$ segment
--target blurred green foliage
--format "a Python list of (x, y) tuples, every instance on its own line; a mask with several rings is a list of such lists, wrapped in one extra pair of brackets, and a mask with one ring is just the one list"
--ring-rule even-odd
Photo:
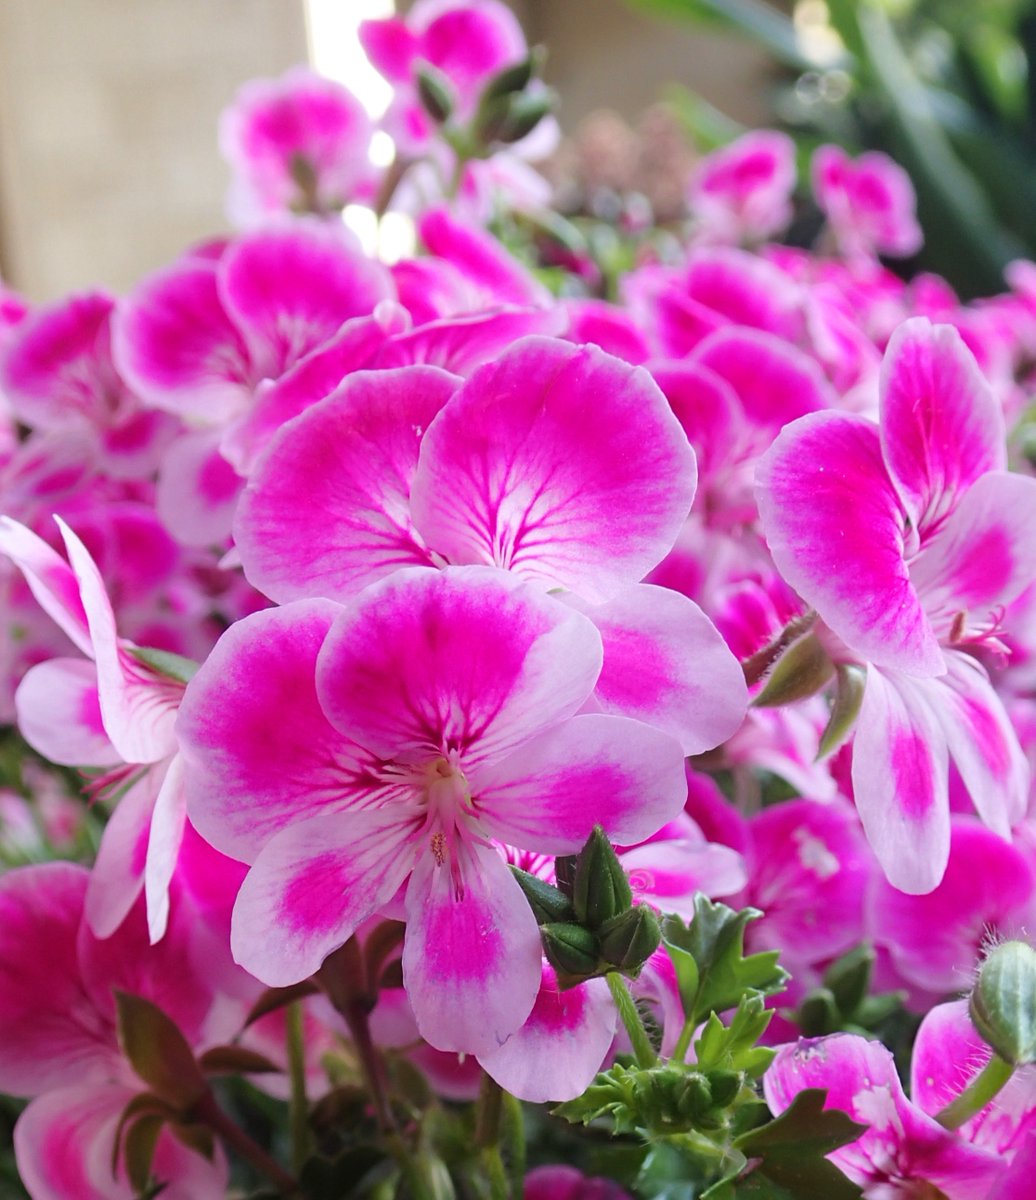
[[(633, 8), (669, 19), (681, 19), (747, 36), (767, 49), (782, 70), (774, 98), (774, 120), (798, 138), (804, 154), (821, 141), (836, 141), (851, 152), (881, 148), (908, 169), (917, 190), (919, 218), (926, 234), (925, 248), (909, 266), (943, 274), (966, 298), (1002, 290), (1002, 267), (1014, 257), (1036, 256), (1036, 0), (797, 0), (788, 12), (760, 0), (627, 0)], [(733, 133), (730, 123), (692, 93), (682, 89), (671, 97), (705, 149)]]

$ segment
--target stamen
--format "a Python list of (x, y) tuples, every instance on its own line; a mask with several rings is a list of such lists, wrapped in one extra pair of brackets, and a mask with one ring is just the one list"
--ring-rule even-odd
[(446, 837), (442, 831), (438, 831), (432, 835), (431, 842), (431, 850), (437, 865), (441, 867), (445, 863), (447, 844)]

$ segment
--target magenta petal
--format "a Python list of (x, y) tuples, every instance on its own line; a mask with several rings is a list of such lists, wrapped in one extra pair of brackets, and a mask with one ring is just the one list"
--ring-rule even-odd
[(819, 413), (802, 418), (784, 430), (760, 462), (757, 473), (757, 498), (767, 542), (780, 572), (850, 648), (871, 662), (917, 675), (937, 675), (945, 669), (938, 643), (909, 575), (903, 555), (904, 517), (881, 457), (878, 429), (867, 420), (843, 414)]
[(393, 760), (404, 750), (424, 749), (433, 757), (450, 749), (458, 751), (465, 771), (517, 749), (537, 734), (578, 711), (590, 693), (601, 666), (600, 638), (588, 619), (523, 584), (508, 573), (482, 567), (453, 567), (440, 571), (416, 568), (401, 571), (370, 587), (345, 608), (328, 635), (318, 662), (317, 689), (325, 716), (345, 735), (377, 756)]
[(582, 714), (525, 744), (506, 759), (481, 766), (468, 774), (483, 822), (492, 835), (509, 844), (550, 854), (569, 854), (578, 851), (596, 823), (601, 825), (613, 841), (629, 845), (644, 840), (681, 812), (686, 796), (684, 762), (678, 741), (638, 721), (609, 715)]
[(64, 862), (11, 869), (0, 880), (0, 975), (4, 982), (0, 994), (0, 1089), (10, 1094), (30, 1096), (77, 1081), (102, 1080), (109, 1075), (118, 1056), (112, 1031), (96, 1013), (80, 982), (77, 942), (89, 874), (84, 868)]
[(88, 623), (97, 669), (98, 695), (105, 730), (122, 759), (129, 763), (152, 763), (168, 757), (176, 750), (173, 726), (182, 689), (179, 685), (165, 683), (143, 669), (122, 646), (116, 632), (114, 615), (104, 582), (92, 558), (79, 538), (59, 518), (55, 518), (63, 536), (71, 564), (77, 579)]
[(923, 895), (905, 895), (884, 881), (875, 884), (868, 903), (875, 939), (889, 950), (899, 972), (910, 982), (935, 994), (951, 994), (971, 987), (982, 944), (988, 936), (1006, 937), (1020, 934), (1036, 909), (1036, 873), (1022, 848), (1009, 844), (970, 816), (956, 816), (952, 819), (950, 849), (946, 871), (937, 887)]
[(231, 944), (235, 960), (268, 986), (287, 986), (311, 976), (329, 954), (350, 938), (358, 926), (392, 898), (414, 866), (414, 851), (409, 848), (415, 825), (393, 805), (377, 811), (319, 816), (297, 822), (279, 832), (260, 852), (241, 887), (232, 917)]
[[(454, 850), (460, 859), (453, 868), (439, 865), (427, 850), (417, 863), (407, 890), (407, 928), (403, 958), (404, 983), (422, 1036), (435, 1048), (479, 1055), (497, 1050), (528, 1018), (539, 990), (542, 955), (538, 926), (529, 905), (502, 858), (494, 850), (459, 840)], [(460, 888), (455, 885), (455, 874), (461, 874)]]
[(253, 371), (248, 347), (226, 311), (217, 290), (217, 263), (191, 256), (146, 280), (117, 310), (113, 326), (113, 352), (117, 364), (137, 392), (155, 406), (209, 425), (220, 423), (242, 408), (249, 397)]
[(520, 338), (534, 335), (561, 336), (566, 326), (564, 314), (557, 308), (508, 308), (428, 321), (387, 341), (376, 355), (376, 366), (380, 369), (417, 364), (436, 366), (458, 375), (468, 376), (476, 368), (495, 358)]
[(14, 1133), (15, 1154), (20, 1175), (33, 1200), (132, 1200), (134, 1191), (120, 1168), (117, 1177), (113, 1170), (112, 1157), (120, 1114), (135, 1092), (123, 1083), (106, 1082), (102, 1084), (68, 1086), (47, 1093), (32, 1102), (18, 1120)]
[(415, 522), (430, 546), (453, 562), (494, 563), (547, 586), (571, 589), (593, 603), (608, 599), (624, 585), (639, 581), (671, 549), (689, 510), (696, 483), (695, 457), (677, 420), (650, 375), (596, 349), (532, 337), (474, 373), (434, 421), (426, 435), (410, 499)]
[(435, 368), (417, 366), (393, 371), (361, 372), (351, 376), (335, 395), (306, 411), (274, 438), (254, 473), (243, 496), (235, 526), (235, 538), (249, 582), (279, 603), (316, 595), (344, 601), (370, 583), (403, 566), (431, 565), (431, 557), (410, 518), (409, 495), (424, 431), (455, 390), (458, 379)]
[[(75, 1086), (48, 1093), (32, 1102), (19, 1119), (14, 1132), (15, 1151), (20, 1174), (34, 1200), (131, 1200), (135, 1193), (120, 1167), (117, 1177), (111, 1165), (120, 1113), (136, 1093), (124, 1084), (112, 1083), (102, 1086)], [(217, 1149), (212, 1162), (185, 1147), (167, 1129), (160, 1135), (153, 1163), (153, 1175), (164, 1184), (160, 1192), (165, 1200), (221, 1200), (226, 1195), (228, 1172), (224, 1155)]]
[(949, 641), (954, 622), (962, 612), (968, 616), (967, 627), (997, 622), (999, 607), (1011, 603), (1036, 577), (1036, 526), (1030, 517), (1036, 509), (1036, 480), (1020, 475), (993, 471), (982, 476), (965, 492), (939, 529), (923, 543), (922, 549), (910, 565), (910, 577), (941, 637)]
[(354, 247), (344, 230), (308, 221), (248, 233), (231, 245), (220, 264), (219, 292), (229, 314), (247, 334), (251, 356), (257, 370), (256, 378), (274, 378), (337, 332), (347, 319), (370, 314), (380, 301), (392, 297), (393, 289), (386, 269)]
[(939, 713), (950, 756), (959, 771), (979, 815), (1000, 836), (1009, 839), (1011, 830), (1025, 815), (1029, 794), (1030, 768), (1014, 728), (982, 665), (966, 654), (948, 650), (945, 655), (949, 671), (938, 681), (940, 702)]
[(948, 760), (946, 741), (934, 710), (932, 690), (940, 681), (918, 681), (896, 672), (883, 672), (872, 666), (869, 670), (853, 745), (852, 778), (855, 800), (868, 839), (891, 885), (910, 894), (930, 892), (943, 877), (949, 853)]
[(833, 392), (814, 360), (783, 339), (759, 330), (734, 327), (721, 329), (704, 340), (695, 350), (694, 363), (711, 371), (731, 385), (740, 400), (745, 415), (753, 426), (774, 430), (806, 414), (832, 407), (835, 399)]
[(523, 306), (543, 304), (549, 299), (545, 288), (489, 233), (461, 222), (443, 207), (424, 212), (418, 224), (419, 235), (429, 253), (453, 266), (484, 295), (485, 301), (480, 308), (504, 304)]
[(617, 1015), (607, 984), (603, 979), (590, 980), (577, 987), (560, 991), (553, 970), (544, 962), (540, 988), (533, 1009), (524, 1025), (499, 1048), (479, 1055), (479, 1063), (500, 1086), (520, 1099), (535, 1103), (573, 1099), (587, 1088), (600, 1068), (614, 1038)]
[(873, 1196), (919, 1195), (922, 1181), (931, 1183), (959, 1200), (983, 1200), (1001, 1168), (1000, 1160), (945, 1130), (905, 1098), (890, 1052), (883, 1046), (854, 1035), (839, 1034), (824, 1038), (800, 1040), (796, 1046), (782, 1046), (763, 1079), (766, 1101), (776, 1115), (782, 1113), (801, 1090), (812, 1087), (828, 1089), (825, 1107), (840, 1109), (870, 1127), (854, 1142), (838, 1149), (830, 1157), (855, 1183), (871, 1186)]
[(151, 821), (164, 770), (152, 768), (145, 772), (120, 798), (104, 829), (86, 897), (85, 913), (87, 923), (97, 938), (107, 938), (122, 924), (142, 890)]
[(219, 432), (203, 431), (183, 435), (176, 440), (163, 457), (158, 480), (156, 500), (157, 512), (167, 530), (183, 545), (204, 547), (224, 544), (229, 537), (243, 482), (222, 453)]
[(952, 508), (962, 493), (987, 471), (1006, 468), (1005, 430), (1000, 404), (956, 328), (948, 325), (933, 326), (926, 318), (914, 318), (901, 324), (890, 340), (881, 369), (881, 445), (890, 476), (916, 529), (922, 531)]
[(17, 689), (15, 699), (19, 730), (30, 746), (52, 762), (68, 766), (91, 767), (109, 766), (117, 762), (120, 757), (104, 731), (97, 691), (97, 672), (93, 663), (80, 659), (50, 659), (30, 669)]
[(317, 700), (314, 676), (318, 652), (340, 608), (329, 601), (315, 600), (257, 613), (234, 624), (222, 637), (185, 692), (176, 729), (185, 761), (185, 788), (190, 819), (202, 835), (218, 849), (243, 861), (253, 861), (266, 842), (288, 824), (346, 805), (359, 763), (358, 752), (329, 725)]
[(75, 573), (61, 556), (27, 527), (7, 517), (0, 517), (0, 553), (6, 554), (22, 572), (35, 598), (43, 609), (82, 652), (92, 658), (94, 654), (87, 618)]
[(745, 715), (748, 697), (742, 669), (715, 626), (696, 604), (677, 592), (650, 585), (640, 585), (625, 590), (604, 605), (592, 606), (565, 598), (592, 621), (602, 636), (604, 661), (594, 694), (603, 711), (640, 720), (672, 735), (680, 742), (685, 755), (694, 755), (715, 747), (736, 732)]
[(150, 943), (154, 944), (163, 937), (168, 923), (170, 906), (169, 891), (184, 835), (186, 822), (186, 799), (183, 786), (184, 766), (182, 756), (177, 753), (168, 765), (157, 796), (150, 825), (144, 872), (145, 893)]

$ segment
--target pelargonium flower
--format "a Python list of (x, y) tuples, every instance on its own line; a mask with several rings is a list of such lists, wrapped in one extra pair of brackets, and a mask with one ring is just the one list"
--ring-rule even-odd
[(213, 846), (252, 865), (235, 906), (231, 942), (236, 960), (265, 982), (278, 986), (306, 978), (366, 920), (404, 890), (407, 931), (403, 957), (404, 983), (422, 1036), (436, 1048), (481, 1054), (496, 1048), (529, 1017), (541, 983), (541, 951), (536, 919), (492, 840), (546, 854), (573, 853), (598, 822), (619, 842), (641, 841), (680, 811), (686, 791), (679, 743), (640, 722), (596, 713), (577, 715), (593, 690), (602, 662), (601, 638), (589, 620), (495, 567), (452, 567), (439, 571), (404, 569), (367, 588), (344, 607), (325, 600), (304, 600), (246, 618), (230, 628), (189, 686), (179, 720), (191, 819)]
[(816, 413), (787, 426), (761, 461), (756, 479), (763, 530), (779, 571), (822, 618), (834, 657), (868, 664), (867, 681), (855, 735), (852, 776), (854, 795), (867, 835), (892, 885), (906, 892), (929, 892), (942, 878), (949, 852), (948, 763), (951, 757), (981, 818), (1005, 838), (1024, 813), (1029, 771), (1004, 708), (972, 650), (995, 642), (1001, 611), (1036, 574), (1036, 527), (1029, 518), (1036, 500), (1036, 480), (1007, 472), (1003, 419), (999, 406), (956, 330), (917, 318), (904, 323), (890, 341), (881, 376), (880, 425), (846, 413)]
[(815, 150), (812, 166), (814, 192), (818, 205), (825, 214), (843, 253), (850, 258), (869, 257), (877, 253), (898, 257), (909, 257), (920, 249), (924, 238), (915, 216), (916, 197), (909, 177), (902, 167), (882, 152), (870, 151), (852, 159), (837, 145), (824, 145)]
[(360, 40), (374, 67), (394, 86), (394, 97), (384, 123), (402, 153), (418, 156), (430, 143), (436, 130), (419, 99), (417, 85), (419, 68), (426, 63), (442, 74), (452, 89), (456, 116), (462, 121), (472, 117), (483, 87), (497, 71), (524, 60), (528, 49), (520, 25), (511, 10), (498, 0), (417, 0), (406, 16), (364, 21), (360, 27)]
[(356, 197), (358, 190), (371, 184), (373, 168), (368, 155), (374, 125), (358, 99), (339, 83), (298, 66), (275, 80), (259, 79), (247, 82), (220, 116), (219, 149), (235, 173), (227, 203), (232, 220), (246, 226), (292, 211), (332, 214)]
[(763, 239), (783, 230), (792, 219), (791, 195), (796, 183), (795, 145), (788, 135), (772, 130), (759, 130), (750, 132), (706, 156), (697, 164), (689, 184), (689, 201), (692, 213), (701, 222), (708, 237), (732, 242)]
[(954, 1133), (942, 1127), (934, 1118), (985, 1065), (990, 1055), (968, 1019), (966, 1000), (938, 1006), (923, 1021), (915, 1043), (911, 1073), (911, 1100), (905, 1096), (890, 1051), (880, 1044), (848, 1033), (801, 1041), (781, 1049), (762, 1080), (766, 1101), (777, 1116), (784, 1111), (803, 1088), (826, 1088), (825, 1108), (842, 1110), (869, 1128), (857, 1140), (832, 1152), (828, 1157), (872, 1200), (924, 1195), (926, 1184), (957, 1200), (991, 1200), (999, 1195), (998, 1182), (1036, 1119), (1036, 1098), (1030, 1067), (1017, 1074), (989, 1105)]
[(67, 562), (32, 531), (9, 518), (0, 518), (0, 550), (19, 567), (39, 603), (87, 658), (51, 658), (31, 668), (15, 693), (19, 727), (29, 744), (56, 764), (102, 769), (92, 785), (95, 792), (123, 790), (120, 801), (105, 828), (86, 899), (86, 916), (96, 936), (108, 937), (125, 918), (143, 887), (147, 889), (149, 925), (153, 941), (162, 937), (168, 915), (168, 889), (185, 826), (180, 762), (172, 728), (184, 683), (152, 667), (138, 655), (132, 642), (118, 636), (114, 612), (96, 564), (77, 535), (56, 517), (71, 562)]
[(646, 373), (592, 348), (530, 336), (462, 381), (427, 365), (353, 374), (333, 395), (304, 412), (275, 435), (254, 470), (235, 523), (235, 538), (248, 579), (277, 602), (313, 597), (346, 601), (366, 585), (406, 565), (495, 564), (576, 606), (598, 626), (606, 646), (594, 700), (606, 711), (635, 717), (673, 732), (689, 755), (711, 748), (733, 733), (744, 716), (746, 693), (740, 668), (703, 612), (685, 596), (638, 582), (666, 553), (686, 517), (695, 486), (694, 454), (664, 398)]
[[(99, 942), (82, 920), (89, 873), (77, 864), (50, 863), (11, 870), (0, 880), (0, 972), (5, 982), (0, 1007), (4, 1037), (0, 1043), (0, 1089), (32, 1099), (15, 1126), (14, 1145), (20, 1175), (35, 1200), (128, 1200), (136, 1194), (114, 1157), (116, 1132), (125, 1105), (149, 1088), (134, 1072), (118, 1044), (113, 988), (151, 1001), (176, 1023), (190, 1045), (199, 1050), (232, 1036), (245, 1010), (220, 993), (211, 965), (217, 930), (185, 902), (176, 901), (170, 932), (159, 946), (149, 946), (141, 904), (112, 938)], [(162, 1193), (176, 1200), (217, 1200), (225, 1194), (228, 1171), (219, 1151), (212, 1162), (187, 1149), (167, 1130), (161, 1131), (152, 1170), (169, 1185)]]

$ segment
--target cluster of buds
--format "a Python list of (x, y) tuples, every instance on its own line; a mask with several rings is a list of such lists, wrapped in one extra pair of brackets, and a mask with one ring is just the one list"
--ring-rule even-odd
[(557, 974), (559, 986), (568, 988), (614, 971), (635, 979), (646, 961), (660, 946), (661, 932), (656, 914), (646, 905), (634, 905), (629, 881), (607, 836), (597, 825), (578, 856), (566, 856), (555, 859), (555, 887), (516, 867), (511, 868), (524, 891), (539, 924), (544, 953)]

